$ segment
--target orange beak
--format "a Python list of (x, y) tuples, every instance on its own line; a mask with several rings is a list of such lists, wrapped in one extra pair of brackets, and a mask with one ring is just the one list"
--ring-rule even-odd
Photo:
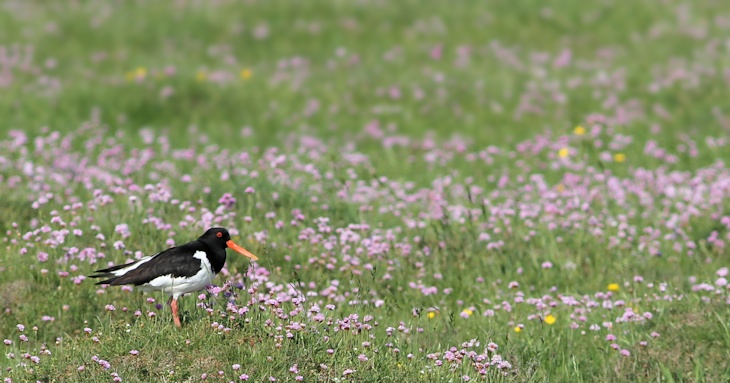
[(254, 261), (258, 261), (258, 257), (252, 253), (240, 246), (231, 240), (226, 241), (227, 247), (237, 252)]

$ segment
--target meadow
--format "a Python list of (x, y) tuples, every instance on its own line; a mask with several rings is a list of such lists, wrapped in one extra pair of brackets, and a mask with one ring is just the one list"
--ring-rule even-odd
[[(3, 251), (0, 257), (0, 378), (5, 382), (467, 382), (730, 382), (730, 203), (730, 103), (730, 3), (719, 1), (469, 1), (361, 0), (71, 1), (7, 0), (0, 5), (0, 223)], [(133, 260), (194, 239), (211, 226), (227, 227), (236, 240), (261, 258), (254, 264), (232, 251), (214, 286), (181, 299), (182, 329), (174, 327), (164, 294), (95, 285), (89, 274), (108, 265)]]

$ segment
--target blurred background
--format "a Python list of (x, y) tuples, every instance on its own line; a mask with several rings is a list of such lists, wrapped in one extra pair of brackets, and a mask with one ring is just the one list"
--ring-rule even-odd
[[(566, 133), (592, 113), (623, 114), (627, 129), (645, 129), (671, 114), (671, 122), (663, 121), (665, 128), (687, 132), (699, 128), (717, 130), (728, 107), (715, 101), (727, 96), (727, 79), (704, 71), (727, 71), (728, 7), (722, 1), (692, 2), (666, 1), (603, 1), (515, 2), (510, 0), (472, 1), (266, 1), (8, 1), (1, 3), (0, 26), (0, 130), (71, 130), (95, 118), (114, 130), (135, 131), (145, 127), (175, 133), (174, 145), (187, 146), (196, 136), (187, 132), (203, 131), (223, 145), (274, 145), (293, 132), (345, 139), (377, 129), (408, 135), (448, 138), (458, 134), (478, 145), (515, 142), (547, 129)], [(703, 70), (687, 74), (700, 65)]]

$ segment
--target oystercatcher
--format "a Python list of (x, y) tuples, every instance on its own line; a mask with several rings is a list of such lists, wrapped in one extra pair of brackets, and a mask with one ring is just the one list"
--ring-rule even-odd
[(172, 310), (174, 324), (178, 327), (182, 326), (178, 315), (178, 306), (177, 299), (184, 294), (198, 291), (211, 284), (214, 277), (224, 266), (226, 259), (226, 248), (230, 248), (254, 261), (258, 259), (255, 255), (232, 241), (228, 231), (223, 228), (211, 228), (196, 240), (179, 246), (170, 248), (154, 255), (145, 257), (137, 261), (122, 265), (118, 265), (96, 271), (92, 278), (107, 278), (96, 285), (136, 285), (143, 291), (162, 291), (170, 296), (168, 303)]

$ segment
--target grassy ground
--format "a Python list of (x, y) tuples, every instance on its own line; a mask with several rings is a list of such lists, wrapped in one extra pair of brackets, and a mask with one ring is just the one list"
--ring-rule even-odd
[[(730, 298), (727, 281), (730, 224), (728, 150), (730, 7), (723, 2), (637, 1), (497, 2), (380, 1), (230, 1), (198, 2), (6, 1), (0, 9), (0, 217), (5, 250), (0, 258), (0, 336), (4, 341), (0, 378), (15, 382), (358, 381), (567, 381), (714, 382), (730, 380)], [(111, 262), (122, 263), (194, 239), (210, 226), (227, 226), (238, 240), (261, 258), (255, 265), (233, 253), (214, 287), (182, 299), (183, 329), (173, 327), (165, 295), (97, 286), (85, 276)]]

